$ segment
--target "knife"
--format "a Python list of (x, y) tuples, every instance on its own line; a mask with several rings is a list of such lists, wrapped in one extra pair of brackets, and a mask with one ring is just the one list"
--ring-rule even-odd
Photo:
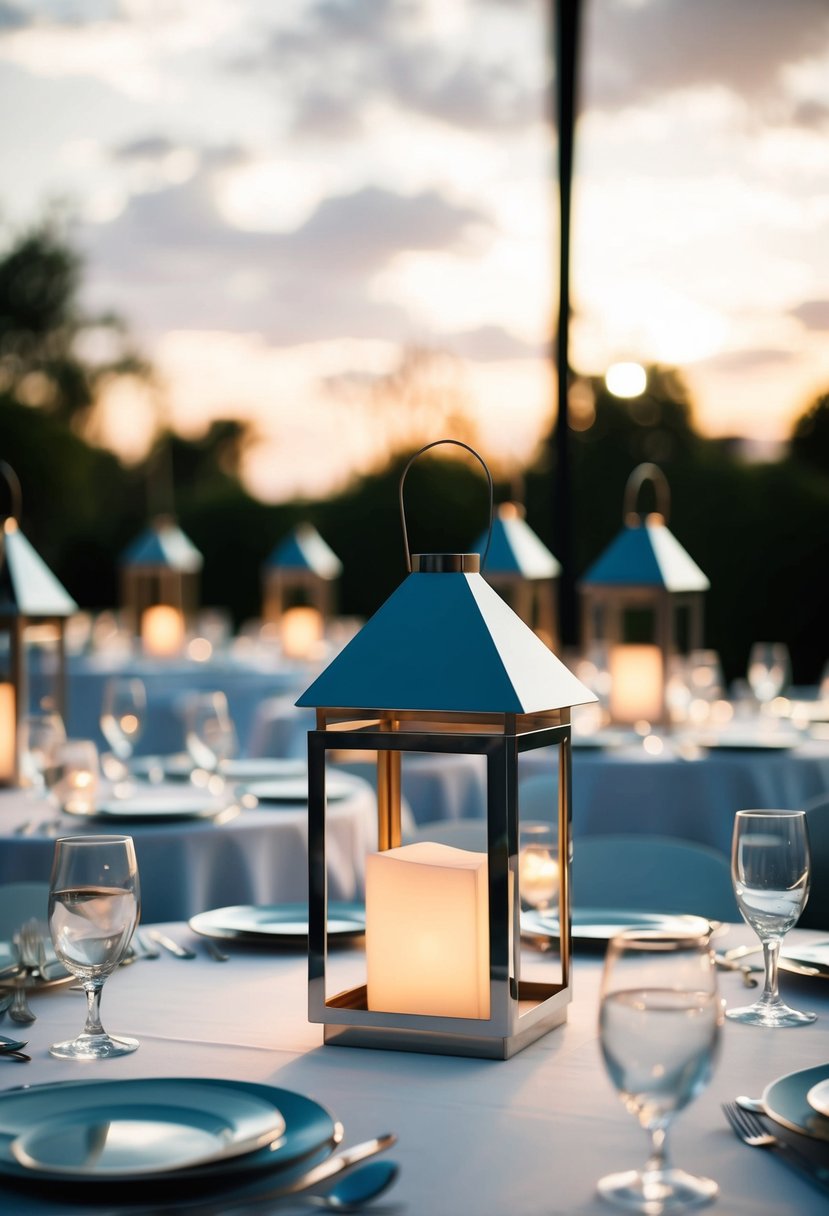
[(154, 941), (176, 957), (182, 959), (195, 959), (197, 956), (194, 951), (181, 945), (157, 929), (149, 929), (146, 934)]

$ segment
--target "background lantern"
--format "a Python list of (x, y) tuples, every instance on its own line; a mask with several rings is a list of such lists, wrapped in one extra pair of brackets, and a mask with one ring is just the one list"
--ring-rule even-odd
[(263, 620), (278, 625), (284, 653), (291, 658), (305, 658), (311, 656), (323, 639), (325, 628), (334, 614), (336, 581), (342, 570), (341, 562), (313, 525), (303, 522), (278, 544), (263, 565)]
[(199, 599), (199, 577), (203, 562), (202, 555), (170, 516), (161, 516), (125, 550), (120, 562), (121, 572), (122, 604), (130, 628), (135, 635), (140, 637), (145, 653), (157, 657), (168, 657), (179, 653), (183, 647), (187, 628), (192, 623)]
[[(499, 505), (495, 514), (486, 566), (486, 581), (497, 590), (522, 620), (533, 629), (554, 650), (558, 644), (558, 629), (556, 603), (557, 586), (561, 565), (524, 519), (524, 509), (520, 504), (508, 502)], [(475, 552), (482, 552), (488, 538), (483, 534), (474, 545)]]
[[(667, 528), (670, 496), (667, 480), (656, 464), (640, 464), (629, 477), (625, 492), (623, 529), (582, 578), (580, 586), (582, 605), (582, 643), (586, 653), (596, 642), (606, 645), (610, 680), (610, 718), (619, 724), (645, 721), (652, 725), (668, 723), (667, 686), (671, 655), (701, 648), (703, 631), (703, 596), (710, 582)], [(635, 507), (642, 486), (648, 480), (655, 487), (657, 512), (642, 516)]]
[(30, 651), (36, 645), (44, 650), (51, 647), (55, 656), (53, 669), (44, 673), (52, 686), (47, 696), (61, 714), (65, 715), (66, 695), (66, 668), (65, 627), (67, 618), (77, 611), (77, 605), (36, 552), (20, 529), (21, 497), (18, 477), (7, 463), (0, 461), (0, 470), (8, 485), (12, 501), (11, 514), (3, 519), (0, 540), (0, 785), (17, 784), (20, 777), (20, 726), (29, 708)]
[[(409, 576), (297, 702), (317, 709), (317, 728), (309, 733), (309, 1017), (323, 1024), (326, 1043), (506, 1058), (566, 1019), (570, 993), (569, 874), (570, 838), (570, 706), (596, 700), (481, 577), (478, 554), (409, 554), (402, 490), (411, 459), (401, 478), (401, 513)], [(356, 984), (339, 993), (328, 992), (326, 856), (326, 756), (341, 749), (377, 753), (378, 851), (367, 859), (366, 888), (367, 922), (365, 973)], [(518, 838), (520, 817), (518, 767), (522, 753), (553, 745), (558, 753), (558, 794), (549, 807), (559, 844), (561, 951), (549, 957), (548, 979), (522, 978)], [(433, 841), (401, 844), (401, 766), (406, 753), (474, 753), (484, 758), (487, 773), (486, 852), (457, 850)]]

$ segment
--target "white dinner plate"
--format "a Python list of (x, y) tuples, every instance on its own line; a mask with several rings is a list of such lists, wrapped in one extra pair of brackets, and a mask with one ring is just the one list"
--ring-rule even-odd
[[(599, 909), (584, 908), (573, 910), (571, 916), (572, 942), (607, 942), (616, 934), (626, 929), (653, 930), (669, 933), (689, 933), (697, 935), (708, 934), (712, 928), (707, 918), (691, 915), (672, 915), (634, 911), (622, 909)], [(521, 914), (522, 933), (535, 937), (559, 937), (559, 922), (556, 914), (527, 910)]]
[(779, 965), (784, 969), (791, 964), (794, 971), (801, 967), (814, 969), (820, 977), (829, 978), (829, 941), (821, 941), (810, 945), (784, 946), (779, 959)]
[(825, 1117), (829, 1118), (829, 1079), (826, 1079), (811, 1087), (806, 1094), (806, 1100), (812, 1108)]
[(307, 784), (307, 763), (301, 759), (269, 757), (231, 759), (223, 762), (220, 768), (221, 775), (232, 781), (253, 782), (274, 779), (303, 779)]
[(188, 819), (210, 819), (220, 814), (226, 807), (226, 802), (203, 792), (185, 790), (173, 792), (148, 790), (119, 799), (109, 799), (99, 802), (92, 814), (78, 814), (78, 818), (89, 820), (112, 820), (138, 822), (151, 822)]
[[(307, 777), (286, 777), (272, 780), (252, 782), (246, 785), (246, 792), (255, 796), (260, 803), (273, 803), (308, 804), (308, 784)], [(329, 801), (339, 801), (348, 797), (354, 790), (354, 784), (348, 780), (347, 775), (333, 773), (326, 776), (326, 796)]]
[[(265, 1085), (208, 1078), (141, 1078), (56, 1083), (0, 1094), (0, 1176), (28, 1178), (68, 1188), (103, 1188), (126, 1183), (138, 1188), (163, 1185), (163, 1197), (169, 1202), (181, 1187), (219, 1188), (265, 1171), (280, 1170), (340, 1140), (343, 1130), (320, 1105), (299, 1094)], [(110, 1152), (102, 1143), (106, 1123), (120, 1128)], [(188, 1144), (204, 1150), (200, 1161), (194, 1154), (187, 1163)], [(258, 1135), (266, 1138), (262, 1146), (248, 1146)]]
[[(197, 914), (187, 922), (194, 931), (204, 936), (250, 943), (282, 943), (301, 944), (307, 939), (308, 929), (307, 908), (306, 904), (291, 903), (286, 904), (259, 906), (243, 905), (220, 908)], [(365, 907), (361, 904), (330, 901), (328, 907), (328, 933), (329, 937), (350, 938), (365, 934)]]
[(762, 1096), (763, 1106), (769, 1117), (788, 1129), (805, 1134), (821, 1141), (829, 1141), (829, 1120), (810, 1103), (809, 1094), (823, 1083), (829, 1082), (829, 1064), (823, 1064), (778, 1078), (767, 1087)]

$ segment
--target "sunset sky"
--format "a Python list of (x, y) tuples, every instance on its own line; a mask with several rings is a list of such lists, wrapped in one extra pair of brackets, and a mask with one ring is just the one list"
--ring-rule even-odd
[[(86, 305), (120, 311), (160, 373), (162, 406), (176, 425), (193, 435), (219, 415), (255, 418), (261, 437), (246, 467), (250, 487), (268, 499), (320, 493), (368, 459), (378, 422), (341, 390), (394, 372), (406, 347), (453, 352), (463, 361), (452, 385), (475, 410), (487, 448), (520, 465), (549, 424), (553, 389), (544, 350), (555, 308), (555, 148), (546, 124), (550, 68), (544, 4), (534, 0), (0, 0), (0, 212), (8, 232), (36, 221), (52, 199), (67, 200), (87, 262)], [(815, 0), (585, 0), (574, 228), (572, 362), (578, 371), (597, 374), (619, 357), (679, 364), (690, 383), (702, 431), (776, 441), (829, 378), (829, 2)], [(157, 404), (124, 389), (107, 403), (105, 436), (126, 451), (139, 451)]]

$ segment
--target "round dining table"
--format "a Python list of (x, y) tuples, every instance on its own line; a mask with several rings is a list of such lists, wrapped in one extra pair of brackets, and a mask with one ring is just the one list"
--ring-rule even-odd
[[(307, 779), (301, 773), (291, 779), (291, 791), (284, 800), (245, 807), (237, 789), (217, 799), (204, 793), (205, 815), (188, 813), (198, 805), (198, 794), (178, 782), (146, 786), (148, 799), (168, 799), (172, 817), (178, 805), (189, 808), (187, 816), (179, 818), (130, 817), (129, 799), (125, 800), (125, 818), (59, 816), (50, 804), (24, 790), (0, 791), (0, 883), (49, 881), (55, 836), (81, 833), (130, 834), (134, 839), (141, 883), (142, 915), (146, 921), (182, 919), (211, 908), (236, 904), (269, 904), (307, 900), (307, 851), (308, 825), (307, 802), (300, 789)], [(343, 773), (338, 777), (337, 796), (329, 799), (327, 850), (329, 891), (333, 899), (351, 900), (362, 895), (366, 854), (377, 849), (376, 797), (369, 783)]]
[[(31, 998), (38, 1019), (26, 1032), (31, 1063), (0, 1062), (0, 1088), (78, 1081), (116, 1083), (134, 1079), (201, 1078), (275, 1086), (318, 1103), (343, 1125), (345, 1146), (391, 1131), (399, 1139), (386, 1156), (400, 1164), (399, 1178), (377, 1209), (415, 1216), (608, 1216), (612, 1211), (595, 1192), (599, 1177), (645, 1164), (646, 1136), (613, 1087), (604, 1068), (597, 1034), (602, 953), (578, 954), (573, 967), (573, 999), (566, 1022), (506, 1062), (323, 1045), (321, 1026), (308, 1023), (308, 963), (303, 949), (220, 943), (229, 960), (215, 961), (186, 923), (164, 925), (169, 937), (195, 951), (196, 957), (184, 961), (167, 954), (120, 969), (105, 982), (102, 1022), (111, 1033), (134, 1036), (140, 1045), (133, 1054), (95, 1064), (52, 1059), (47, 1046), (80, 1030), (84, 1014), (83, 997), (64, 987)], [(675, 1120), (669, 1136), (675, 1165), (715, 1179), (720, 1195), (706, 1211), (713, 1216), (826, 1216), (828, 1194), (787, 1164), (777, 1152), (745, 1146), (730, 1130), (720, 1106), (741, 1093), (757, 1097), (776, 1078), (829, 1061), (829, 979), (781, 978), (784, 995), (800, 1007), (816, 1010), (818, 1021), (798, 1029), (766, 1030), (726, 1021), (712, 1079)], [(163, 1185), (152, 1198), (125, 1185), (105, 1202), (72, 1203), (69, 1187), (24, 1179), (17, 1185), (0, 1178), (0, 1206), (16, 1216), (67, 1216), (72, 1213), (126, 1216), (129, 1211), (180, 1210)], [(253, 1204), (262, 1184), (247, 1182), (247, 1194), (224, 1190), (219, 1172), (199, 1215), (252, 1211), (296, 1216), (313, 1210), (302, 1196), (263, 1206)], [(743, 1003), (747, 994), (738, 972), (720, 975), (720, 994), (728, 1005)], [(720, 947), (753, 940), (744, 925), (732, 928), (715, 943)], [(15, 1132), (14, 1094), (9, 1093), (3, 1132)], [(360, 944), (352, 950), (337, 949), (345, 966)], [(810, 939), (794, 930), (789, 942)], [(265, 1181), (279, 1184), (277, 1172)]]

